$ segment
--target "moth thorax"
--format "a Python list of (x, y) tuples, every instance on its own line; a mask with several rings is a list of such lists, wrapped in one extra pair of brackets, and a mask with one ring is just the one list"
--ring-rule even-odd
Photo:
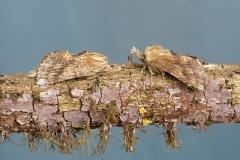
[(173, 53), (171, 50), (167, 49), (163, 49), (162, 51), (161, 49), (161, 54), (164, 55), (172, 55)]
[(154, 60), (159, 59), (160, 56), (167, 55), (172, 55), (172, 51), (168, 49), (163, 48), (165, 47), (159, 46), (155, 45), (157, 46), (150, 46), (145, 48), (145, 58), (149, 61), (150, 61)]
[(145, 48), (145, 52), (154, 51), (154, 50), (157, 51), (164, 49), (163, 47), (158, 45), (153, 45), (155, 46), (149, 46)]
[(91, 53), (93, 54), (89, 54), (89, 57), (97, 61), (107, 61), (107, 57), (101, 54), (97, 53)]
[(107, 57), (101, 54), (97, 53), (91, 53), (93, 54), (89, 54), (86, 58), (86, 64), (87, 64), (91, 66), (102, 66), (107, 64), (108, 62), (108, 61)]

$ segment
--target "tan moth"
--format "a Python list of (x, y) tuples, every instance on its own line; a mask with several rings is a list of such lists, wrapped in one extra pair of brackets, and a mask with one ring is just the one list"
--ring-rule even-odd
[(69, 54), (68, 51), (55, 51), (57, 52), (50, 53), (45, 56), (42, 60), (39, 66), (35, 72), (36, 72), (36, 78), (37, 82), (35, 82), (39, 85), (47, 85), (71, 79), (89, 76), (93, 76), (104, 70), (108, 64), (108, 58), (104, 55), (97, 53), (88, 53), (88, 51), (85, 51), (79, 54), (75, 55)]
[(203, 67), (201, 61), (194, 57), (189, 56), (185, 55), (179, 55), (172, 52), (171, 50), (163, 48), (162, 46), (154, 45), (156, 46), (152, 46), (146, 47), (144, 53), (142, 53), (137, 49), (134, 46), (131, 50), (131, 53), (135, 55), (140, 61), (144, 63), (144, 68), (147, 66), (152, 75), (158, 73), (162, 73), (166, 72), (170, 74), (181, 81), (189, 86), (203, 91), (205, 83), (207, 77)]

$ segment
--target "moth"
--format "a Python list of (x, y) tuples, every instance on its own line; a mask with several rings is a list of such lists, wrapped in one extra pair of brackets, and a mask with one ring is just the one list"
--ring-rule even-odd
[(191, 87), (195, 88), (199, 90), (204, 90), (205, 82), (207, 77), (205, 71), (204, 72), (203, 62), (198, 59), (195, 57), (184, 55), (179, 55), (174, 53), (170, 50), (163, 47), (161, 46), (156, 45), (152, 46), (146, 47), (144, 53), (142, 53), (137, 49), (134, 46), (131, 50), (131, 53), (136, 56), (139, 60), (140, 61), (144, 63), (144, 70), (147, 66), (152, 76), (153, 74), (159, 73), (163, 74), (166, 72)]
[[(89, 76), (93, 76), (96, 75), (105, 69), (108, 64), (108, 58), (104, 55), (97, 53), (88, 53), (88, 51), (84, 51), (76, 55), (69, 54), (68, 51), (58, 51), (47, 54), (44, 58), (43, 58), (39, 66), (35, 71), (36, 83), (39, 85), (47, 85), (71, 79)], [(30, 72), (29, 75), (32, 76), (34, 72)]]

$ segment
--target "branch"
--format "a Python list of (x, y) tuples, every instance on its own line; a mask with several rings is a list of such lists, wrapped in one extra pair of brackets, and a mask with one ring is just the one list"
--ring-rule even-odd
[[(205, 129), (210, 125), (214, 123), (240, 123), (240, 65), (229, 65), (207, 64), (203, 65), (204, 70), (208, 77), (204, 90), (198, 90), (190, 87), (169, 74), (166, 74), (163, 79), (161, 74), (151, 75), (149, 71), (145, 69), (141, 75), (140, 73), (144, 65), (130, 63), (125, 65), (115, 64), (110, 65), (107, 69), (100, 73), (88, 76), (66, 80), (61, 82), (44, 86), (37, 85), (36, 81), (36, 77), (30, 77), (24, 74), (6, 75), (0, 75), (0, 130), (3, 140), (8, 139), (8, 135), (12, 133), (27, 133), (27, 141), (31, 149), (36, 149), (38, 142), (43, 139), (47, 142), (50, 142), (52, 148), (57, 146), (62, 153), (71, 154), (71, 150), (82, 149), (87, 144), (91, 130), (97, 128), (100, 132), (99, 136), (100, 140), (94, 152), (104, 153), (106, 147), (109, 141), (112, 127), (117, 126), (123, 128), (123, 145), (127, 151), (135, 152), (134, 145), (137, 139), (135, 132), (135, 128), (142, 129), (147, 125), (162, 125), (165, 129), (164, 137), (166, 138), (167, 145), (174, 148), (178, 146), (180, 142), (175, 136), (177, 132), (176, 125), (180, 123), (188, 125), (193, 125), (201, 129)], [(81, 133), (81, 139), (77, 138), (77, 133)]]

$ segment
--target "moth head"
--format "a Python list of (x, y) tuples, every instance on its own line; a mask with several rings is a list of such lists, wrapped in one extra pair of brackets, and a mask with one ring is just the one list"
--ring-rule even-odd
[(130, 52), (131, 52), (131, 54), (135, 55), (137, 57), (139, 61), (144, 62), (145, 56), (144, 58), (144, 54), (142, 54), (139, 50), (134, 47), (133, 47)]
[(65, 51), (56, 51), (49, 53), (46, 55), (44, 57), (41, 61), (40, 63), (40, 67), (42, 65), (46, 65), (53, 62), (57, 62), (61, 63), (64, 59), (70, 56), (71, 56), (68, 51), (64, 50)]

